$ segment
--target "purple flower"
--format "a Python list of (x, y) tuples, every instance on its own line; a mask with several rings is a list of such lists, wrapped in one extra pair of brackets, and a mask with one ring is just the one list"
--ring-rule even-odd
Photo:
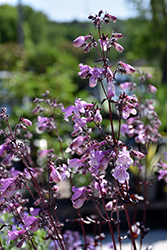
[(129, 180), (129, 174), (126, 170), (126, 167), (122, 165), (117, 166), (115, 167), (114, 171), (115, 172), (111, 175), (122, 184), (126, 183), (124, 182), (128, 180)]
[(136, 84), (132, 82), (126, 82), (122, 83), (118, 86), (122, 89), (127, 89), (128, 87), (131, 92), (133, 90), (136, 89)]
[(123, 108), (122, 113), (123, 118), (126, 119), (130, 116), (130, 114), (136, 115), (137, 114), (136, 107), (138, 103), (138, 101), (135, 95), (131, 95), (133, 96), (126, 96), (125, 105)]
[(69, 121), (68, 117), (71, 116), (72, 116), (74, 107), (76, 106), (72, 105), (66, 108), (62, 108), (62, 111), (66, 114), (64, 116), (64, 120)]
[(24, 226), (24, 228), (27, 230), (29, 230), (33, 232), (37, 231), (39, 228), (39, 224), (38, 226), (39, 219), (33, 216), (24, 215), (26, 216), (23, 218)]
[(131, 154), (139, 159), (144, 159), (145, 158), (145, 154), (141, 153), (140, 151), (134, 150), (130, 150), (130, 152)]
[(109, 68), (111, 67), (107, 67), (106, 77), (110, 79), (114, 78), (113, 77), (113, 73), (111, 69)]
[(79, 65), (81, 72), (78, 73), (81, 78), (84, 79), (89, 77), (90, 75), (91, 67), (88, 65), (83, 65), (81, 62)]
[(95, 87), (97, 84), (98, 77), (99, 78), (102, 76), (103, 72), (104, 71), (100, 68), (96, 68), (98, 67), (91, 68), (91, 67), (87, 65), (83, 65), (82, 63), (80, 64), (79, 65), (79, 66), (81, 70), (82, 71), (78, 73), (81, 78), (83, 79), (88, 78), (90, 77), (89, 82), (89, 86), (91, 87)]
[(21, 116), (20, 120), (27, 126), (31, 126), (32, 124), (32, 123), (29, 119), (23, 118)]
[(108, 13), (104, 15), (106, 16), (104, 17), (110, 18), (108, 19), (114, 22), (116, 22), (117, 19), (118, 18)]
[(42, 150), (37, 154), (41, 157), (44, 157), (50, 153), (53, 152), (53, 149), (44, 149), (46, 150)]
[(110, 159), (105, 158), (105, 156), (108, 151), (106, 152), (101, 150), (97, 151), (93, 150), (90, 153), (90, 160), (88, 162), (90, 166), (89, 170), (91, 171), (93, 175), (96, 175), (99, 171), (103, 171), (107, 168), (109, 160)]
[(38, 116), (38, 129), (41, 131), (43, 131), (47, 129), (49, 130), (53, 129), (53, 122), (51, 118), (44, 117)]
[(107, 97), (110, 98), (114, 97), (115, 93), (115, 88), (113, 80), (109, 80), (107, 84)]
[(49, 177), (49, 181), (52, 182), (53, 182), (57, 183), (61, 181), (61, 176), (59, 172), (53, 165), (54, 164), (50, 164), (49, 169), (50, 167), (51, 172)]
[(122, 124), (121, 128), (121, 132), (123, 135), (127, 134), (128, 136), (129, 132), (129, 126), (126, 124)]
[(100, 109), (96, 110), (96, 112), (94, 116), (94, 121), (98, 124), (102, 122), (102, 115), (100, 114), (100, 110), (98, 110)]
[(77, 231), (72, 232), (74, 231), (66, 230), (63, 235), (68, 250), (80, 249), (82, 244), (82, 240), (81, 242), (79, 234)]
[(131, 65), (123, 63), (124, 62), (119, 62), (119, 66), (120, 65), (123, 67), (126, 74), (132, 74), (136, 71)]
[(80, 148), (81, 144), (82, 146), (83, 144), (88, 137), (89, 136), (81, 137), (83, 136), (79, 136), (77, 137), (76, 137), (70, 145), (70, 148), (73, 150), (77, 150), (79, 146)]
[(87, 199), (86, 188), (85, 186), (77, 188), (74, 186), (73, 185), (72, 190), (75, 193), (72, 195), (72, 199), (73, 207), (76, 209), (81, 208), (83, 204)]
[(131, 157), (130, 158), (130, 154), (129, 151), (125, 148), (127, 147), (123, 147), (122, 151), (119, 152), (118, 157), (116, 163), (118, 165), (123, 165), (127, 167), (128, 167), (133, 164), (133, 161)]
[(11, 164), (11, 162), (14, 158), (14, 153), (12, 150), (9, 154), (8, 153), (4, 159), (3, 158), (2, 164), (6, 166), (10, 166)]
[(98, 78), (100, 78), (102, 76), (103, 72), (104, 71), (100, 68), (95, 67), (93, 68), (92, 68), (90, 72), (91, 74), (91, 76), (89, 80), (89, 86), (91, 87), (95, 87), (97, 84)]
[(111, 211), (113, 208), (113, 201), (109, 201), (105, 206), (107, 211)]
[(152, 93), (156, 93), (157, 92), (157, 88), (154, 86), (149, 84), (147, 88), (147, 91)]
[(85, 41), (86, 40), (92, 37), (90, 36), (92, 35), (88, 35), (86, 36), (80, 36), (76, 38), (73, 42), (73, 46), (76, 47), (80, 47), (84, 45)]
[(31, 207), (30, 210), (30, 212), (32, 216), (36, 216), (40, 214), (38, 213), (42, 210), (38, 208), (35, 208)]
[(119, 52), (123, 52), (124, 48), (119, 44), (115, 42), (114, 45), (115, 49)]
[(7, 140), (6, 142), (1, 145), (0, 146), (0, 156), (3, 157), (6, 153), (6, 151), (12, 149), (12, 146), (11, 142)]
[(69, 166), (70, 170), (71, 168), (75, 168), (75, 172), (76, 171), (79, 169), (81, 168), (79, 167), (84, 167), (85, 165), (85, 159), (82, 159), (74, 158), (68, 161)]
[(92, 104), (88, 104), (87, 102), (83, 101), (79, 98), (76, 98), (75, 103), (74, 109), (73, 110), (74, 114), (78, 116), (79, 118), (80, 114), (84, 114), (87, 107), (90, 107), (94, 105)]
[(1, 186), (0, 187), (0, 192), (1, 196), (5, 197), (6, 198), (11, 198), (9, 197), (13, 196), (14, 193), (17, 188), (17, 184), (16, 186), (17, 182), (18, 182), (16, 177), (12, 178), (10, 178), (2, 179), (0, 181)]
[(92, 121), (94, 119), (92, 118), (88, 118), (83, 117), (79, 118), (73, 118), (74, 123), (75, 121), (74, 130), (79, 132), (83, 130), (82, 129), (87, 123), (88, 122)]
[(102, 190), (102, 194), (106, 194), (108, 189), (108, 184), (107, 186), (108, 182), (104, 179), (104, 176), (102, 176), (100, 177), (98, 182), (96, 181), (92, 182), (92, 185), (94, 189), (94, 195), (97, 197), (101, 198), (101, 192)]
[(20, 236), (25, 234), (26, 232), (26, 230), (23, 229), (19, 230), (15, 230), (10, 232), (8, 229), (7, 243), (6, 241), (7, 245), (9, 245), (11, 240), (12, 240), (16, 241), (19, 237)]
[(103, 36), (101, 39), (99, 39), (100, 46), (103, 51), (107, 51), (108, 37)]

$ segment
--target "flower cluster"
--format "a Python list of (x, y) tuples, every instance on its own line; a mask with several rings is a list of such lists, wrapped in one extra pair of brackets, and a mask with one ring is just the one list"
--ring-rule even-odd
[[(162, 136), (158, 133), (158, 132), (161, 122), (158, 117), (155, 111), (155, 109), (153, 105), (153, 100), (147, 99), (146, 99), (144, 104), (143, 100), (144, 102), (143, 98), (142, 101), (137, 103), (135, 111), (132, 106), (131, 104), (133, 117), (129, 117), (129, 115), (123, 118), (127, 119), (125, 124), (123, 124), (121, 128), (121, 132), (125, 135), (128, 135), (129, 137), (133, 137), (136, 143), (147, 144), (145, 143), (153, 142), (157, 142), (158, 138)], [(151, 76), (148, 77), (147, 74), (143, 74), (139, 77), (140, 85), (140, 89), (137, 89), (138, 93), (142, 89), (141, 85), (142, 85), (141, 79), (146, 78), (150, 78)], [(145, 91), (144, 85), (143, 88), (145, 92), (155, 92), (151, 90), (153, 89), (149, 83), (148, 85)], [(126, 82), (125, 84), (121, 84), (121, 88), (124, 89), (128, 87), (129, 87)], [(134, 86), (134, 90), (138, 87)]]
[[(101, 11), (96, 15), (90, 15), (89, 18), (97, 29), (98, 35), (97, 41), (92, 34), (77, 37), (73, 42), (73, 47), (81, 47), (86, 54), (92, 49), (96, 50), (99, 57), (97, 61), (98, 66), (93, 67), (79, 63), (80, 70), (79, 75), (82, 79), (89, 79), (89, 86), (93, 88), (100, 83), (105, 96), (101, 104), (91, 103), (76, 97), (74, 105), (65, 107), (54, 99), (50, 99), (48, 90), (41, 98), (35, 98), (34, 103), (38, 105), (33, 109), (33, 114), (40, 114), (37, 119), (37, 134), (49, 133), (59, 145), (60, 151), (57, 155), (52, 148), (48, 149), (46, 145), (38, 150), (37, 161), (33, 162), (30, 144), (31, 133), (26, 130), (33, 124), (29, 119), (20, 117), (16, 126), (12, 129), (9, 123), (9, 117), (5, 108), (1, 108), (0, 118), (2, 121), (0, 133), (5, 137), (4, 141), (0, 146), (0, 154), (2, 158), (0, 166), (0, 212), (12, 214), (15, 226), (11, 226), (7, 232), (7, 244), (15, 243), (19, 249), (26, 243), (30, 249), (38, 250), (35, 240), (35, 232), (42, 228), (47, 232), (44, 241), (50, 240), (55, 249), (61, 250), (76, 249), (97, 249), (97, 245), (102, 247), (102, 241), (105, 237), (100, 228), (101, 225), (107, 224), (113, 241), (109, 243), (111, 249), (118, 250), (112, 228), (117, 228), (119, 246), (122, 250), (122, 238), (120, 234), (120, 210), (124, 210), (129, 229), (127, 235), (131, 240), (133, 249), (137, 250), (135, 239), (140, 236), (140, 250), (142, 246), (142, 240), (149, 230), (145, 226), (146, 222), (147, 196), (147, 159), (148, 147), (151, 142), (157, 142), (160, 136), (158, 130), (161, 123), (155, 111), (152, 100), (143, 98), (144, 93), (154, 94), (157, 89), (148, 82), (151, 78), (150, 74), (141, 73), (139, 79), (141, 91), (137, 90), (137, 84), (130, 82), (120, 83), (121, 94), (115, 95), (115, 88), (117, 84), (117, 74), (126, 74), (131, 75), (137, 71), (132, 66), (119, 60), (113, 70), (108, 55), (112, 47), (121, 53), (124, 49), (118, 42), (124, 35), (114, 32), (110, 35), (101, 32), (103, 24), (107, 24), (111, 21), (115, 22), (117, 18)], [(67, 209), (65, 222), (77, 222), (82, 229), (83, 239), (79, 236), (78, 232), (62, 229), (64, 225), (59, 221), (57, 200), (61, 198), (61, 186), (62, 182), (70, 183), (72, 207), (77, 210), (77, 218), (71, 220)], [(65, 122), (72, 120), (73, 128), (70, 137), (70, 141), (66, 150), (59, 133), (56, 117), (57, 110), (63, 113)], [(131, 190), (130, 182), (133, 176), (130, 170), (138, 166), (138, 186), (144, 182), (145, 198), (142, 197)], [(80, 208), (89, 202), (97, 214), (88, 216), (83, 219)], [(159, 172), (159, 180), (163, 179), (167, 180), (167, 165), (161, 161), (157, 165)], [(107, 115), (110, 129), (106, 130), (103, 125), (103, 103), (108, 104), (108, 111)], [(137, 203), (143, 200), (144, 213), (142, 221), (137, 221)], [(92, 224), (98, 233), (93, 238), (86, 235), (85, 224)], [(135, 206), (134, 216), (132, 225), (129, 215), (127, 205)], [(145, 180), (141, 182), (140, 177), (140, 168), (142, 164), (145, 172)], [(124, 135), (134, 139), (132, 145), (122, 139)], [(16, 170), (14, 161), (19, 161), (23, 165), (22, 169)], [(115, 129), (113, 112), (115, 112), (117, 127)], [(86, 178), (84, 182), (80, 182), (78, 177)], [(3, 223), (0, 229), (11, 225)], [(32, 209), (27, 203), (31, 201)], [(0, 248), (4, 249), (2, 245), (0, 240)], [(25, 192), (28, 198), (24, 197)]]

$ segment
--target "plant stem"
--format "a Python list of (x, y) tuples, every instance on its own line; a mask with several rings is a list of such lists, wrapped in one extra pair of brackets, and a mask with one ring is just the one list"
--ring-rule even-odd
[(106, 208), (104, 199), (103, 194), (100, 183), (100, 180), (98, 180), (100, 191), (102, 199), (103, 206), (107, 220), (107, 221), (109, 228), (113, 243), (114, 247), (114, 250), (116, 250), (117, 249), (115, 240), (112, 227), (111, 224), (111, 219), (110, 219), (107, 211)]
[(126, 217), (128, 224), (128, 225), (130, 232), (131, 239), (134, 250), (137, 250), (135, 241), (132, 229), (131, 224), (131, 223), (128, 211), (126, 204), (124, 204), (124, 208), (126, 216)]
[(112, 113), (111, 107), (111, 103), (108, 99), (109, 113), (110, 117), (111, 129), (113, 139), (114, 143), (114, 147), (116, 145), (116, 141), (115, 137), (113, 124)]
[[(80, 209), (77, 209), (78, 216), (79, 218), (81, 223), (80, 224), (82, 231), (82, 232), (84, 239), (85, 249), (83, 250), (87, 250), (87, 249), (86, 234), (84, 226), (81, 219), (82, 219), (80, 211)], [(71, 176), (71, 172), (70, 175), (70, 181), (72, 186), (74, 186), (73, 181)]]
[(56, 227), (52, 217), (50, 213), (49, 209), (46, 204), (43, 196), (39, 187), (39, 185), (37, 181), (35, 179), (32, 173), (29, 168), (28, 164), (27, 163), (22, 155), (20, 155), (22, 160), (30, 175), (32, 179), (38, 193), (44, 206), (44, 207), (48, 214), (50, 222), (54, 229), (56, 235), (58, 239), (58, 243), (60, 244), (60, 248), (63, 250), (66, 250), (66, 248), (63, 244), (61, 239), (60, 238)]

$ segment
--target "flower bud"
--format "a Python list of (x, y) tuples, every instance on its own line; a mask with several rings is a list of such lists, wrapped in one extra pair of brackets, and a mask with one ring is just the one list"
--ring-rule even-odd
[(119, 39), (123, 37), (123, 34), (119, 33), (114, 33), (113, 36)]
[(32, 124), (32, 123), (29, 119), (23, 118), (19, 119), (27, 126), (31, 126)]
[(87, 35), (89, 36), (80, 36), (76, 38), (73, 42), (73, 46), (76, 47), (80, 47), (84, 44), (85, 40), (89, 39), (90, 37), (91, 39), (91, 35)]
[(113, 78), (113, 73), (111, 69), (109, 68), (111, 67), (107, 67), (107, 71), (106, 76), (110, 78)]
[(97, 110), (95, 116), (94, 117), (94, 121), (98, 124), (102, 122), (102, 117), (100, 113), (100, 110)]
[(154, 86), (149, 84), (147, 90), (148, 92), (155, 93), (157, 92), (157, 88)]
[(106, 14), (105, 17), (109, 18), (111, 21), (116, 22), (117, 19), (118, 18), (114, 16), (109, 14)]
[(110, 98), (114, 97), (115, 93), (115, 88), (114, 84), (112, 80), (110, 80), (109, 82), (108, 80), (107, 87), (107, 97)]
[(124, 48), (119, 44), (115, 42), (114, 44), (115, 48), (118, 52), (123, 52)]
[(107, 211), (111, 211), (113, 207), (113, 203), (114, 202), (110, 201), (105, 205), (107, 206), (105, 206)]

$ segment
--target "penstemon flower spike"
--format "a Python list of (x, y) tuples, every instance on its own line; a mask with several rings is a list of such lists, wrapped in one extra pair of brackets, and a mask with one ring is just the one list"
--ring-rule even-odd
[[(80, 71), (78, 75), (83, 79), (89, 79), (89, 86), (93, 88), (100, 84), (105, 96), (100, 105), (96, 103), (89, 103), (76, 97), (74, 105), (67, 107), (53, 99), (49, 98), (49, 90), (40, 98), (36, 98), (33, 103), (37, 105), (33, 110), (33, 114), (40, 114), (37, 119), (37, 130), (41, 133), (52, 133), (57, 139), (60, 149), (60, 155), (55, 154), (54, 149), (43, 148), (38, 152), (37, 163), (32, 161), (30, 143), (32, 135), (28, 130), (32, 124), (30, 120), (21, 116), (14, 129), (11, 128), (6, 108), (1, 108), (0, 117), (2, 121), (1, 132), (5, 139), (0, 146), (0, 154), (2, 158), (0, 170), (0, 210), (13, 215), (15, 225), (7, 231), (7, 245), (16, 242), (16, 246), (20, 248), (27, 243), (30, 249), (38, 249), (35, 232), (43, 228), (46, 232), (45, 243), (48, 239), (53, 243), (55, 248), (64, 250), (73, 249), (95, 249), (102, 246), (102, 242), (105, 236), (102, 232), (94, 237), (86, 236), (85, 224), (91, 224), (99, 229), (101, 225), (107, 224), (112, 240), (109, 244), (112, 250), (123, 249), (122, 240), (127, 236), (131, 239), (133, 249), (137, 250), (136, 238), (140, 237), (140, 244), (139, 249), (141, 249), (143, 239), (150, 229), (146, 227), (146, 213), (148, 204), (147, 197), (147, 187), (148, 183), (147, 174), (147, 154), (151, 143), (158, 141), (159, 135), (158, 130), (161, 123), (155, 111), (152, 100), (144, 98), (143, 88), (150, 95), (158, 90), (150, 82), (152, 75), (140, 72), (139, 81), (139, 91), (136, 83), (128, 82), (123, 83), (118, 86), (116, 74), (126, 74), (130, 75), (136, 72), (135, 68), (130, 65), (119, 60), (114, 69), (108, 57), (111, 50), (116, 49), (120, 54), (125, 49), (117, 41), (123, 37), (122, 33), (103, 34), (103, 26), (118, 19), (113, 15), (100, 11), (97, 15), (88, 15), (98, 34), (97, 40), (91, 35), (82, 35), (73, 40), (73, 47), (82, 48), (87, 54), (91, 49), (95, 49), (99, 58), (95, 67), (79, 64)], [(78, 222), (82, 230), (83, 240), (79, 237), (79, 233), (68, 230), (63, 230), (63, 223), (59, 222), (57, 209), (61, 209), (56, 204), (61, 195), (61, 189), (59, 185), (64, 181), (69, 181), (71, 185), (71, 199), (73, 208), (77, 211), (77, 218), (71, 220), (66, 216), (66, 222)], [(56, 109), (63, 111), (65, 123), (72, 120), (74, 126), (71, 135), (71, 141), (65, 153), (57, 124), (56, 115)], [(132, 193), (131, 186), (131, 171), (134, 167), (138, 169), (138, 191), (141, 182), (140, 175), (142, 168), (144, 171), (144, 198), (138, 193)], [(107, 133), (103, 123), (103, 103), (108, 102), (108, 109), (111, 131)], [(96, 209), (96, 215), (82, 218), (81, 208), (86, 205), (88, 201), (92, 202), (93, 210)], [(164, 179), (167, 183), (167, 166), (163, 161), (159, 161), (156, 166), (159, 174), (158, 180)], [(120, 209), (124, 211), (129, 229), (125, 237), (121, 237)], [(142, 200), (144, 210), (142, 222), (136, 221), (137, 206)], [(24, 197), (23, 187), (34, 201), (33, 208), (28, 209), (28, 199)], [(15, 169), (13, 165), (14, 160), (21, 160), (24, 166), (22, 171)], [(134, 215), (132, 224), (129, 214), (128, 206), (134, 207)], [(134, 144), (130, 145), (121, 139), (125, 136), (133, 139)], [(115, 128), (113, 112), (117, 114), (118, 132)], [(87, 181), (83, 184), (77, 182), (78, 176), (84, 177)], [(117, 228), (118, 238), (118, 245), (113, 232), (115, 226)], [(120, 95), (116, 95), (115, 89), (116, 85), (121, 89)], [(36, 167), (41, 161), (44, 167)], [(45, 178), (45, 187), (42, 187), (43, 178)], [(134, 92), (129, 96), (127, 89)], [(145, 89), (140, 86), (146, 83)], [(0, 241), (0, 248), (4, 247)], [(3, 125), (6, 123), (7, 130)], [(6, 225), (4, 221), (2, 228)], [(98, 130), (98, 136), (95, 135)]]

